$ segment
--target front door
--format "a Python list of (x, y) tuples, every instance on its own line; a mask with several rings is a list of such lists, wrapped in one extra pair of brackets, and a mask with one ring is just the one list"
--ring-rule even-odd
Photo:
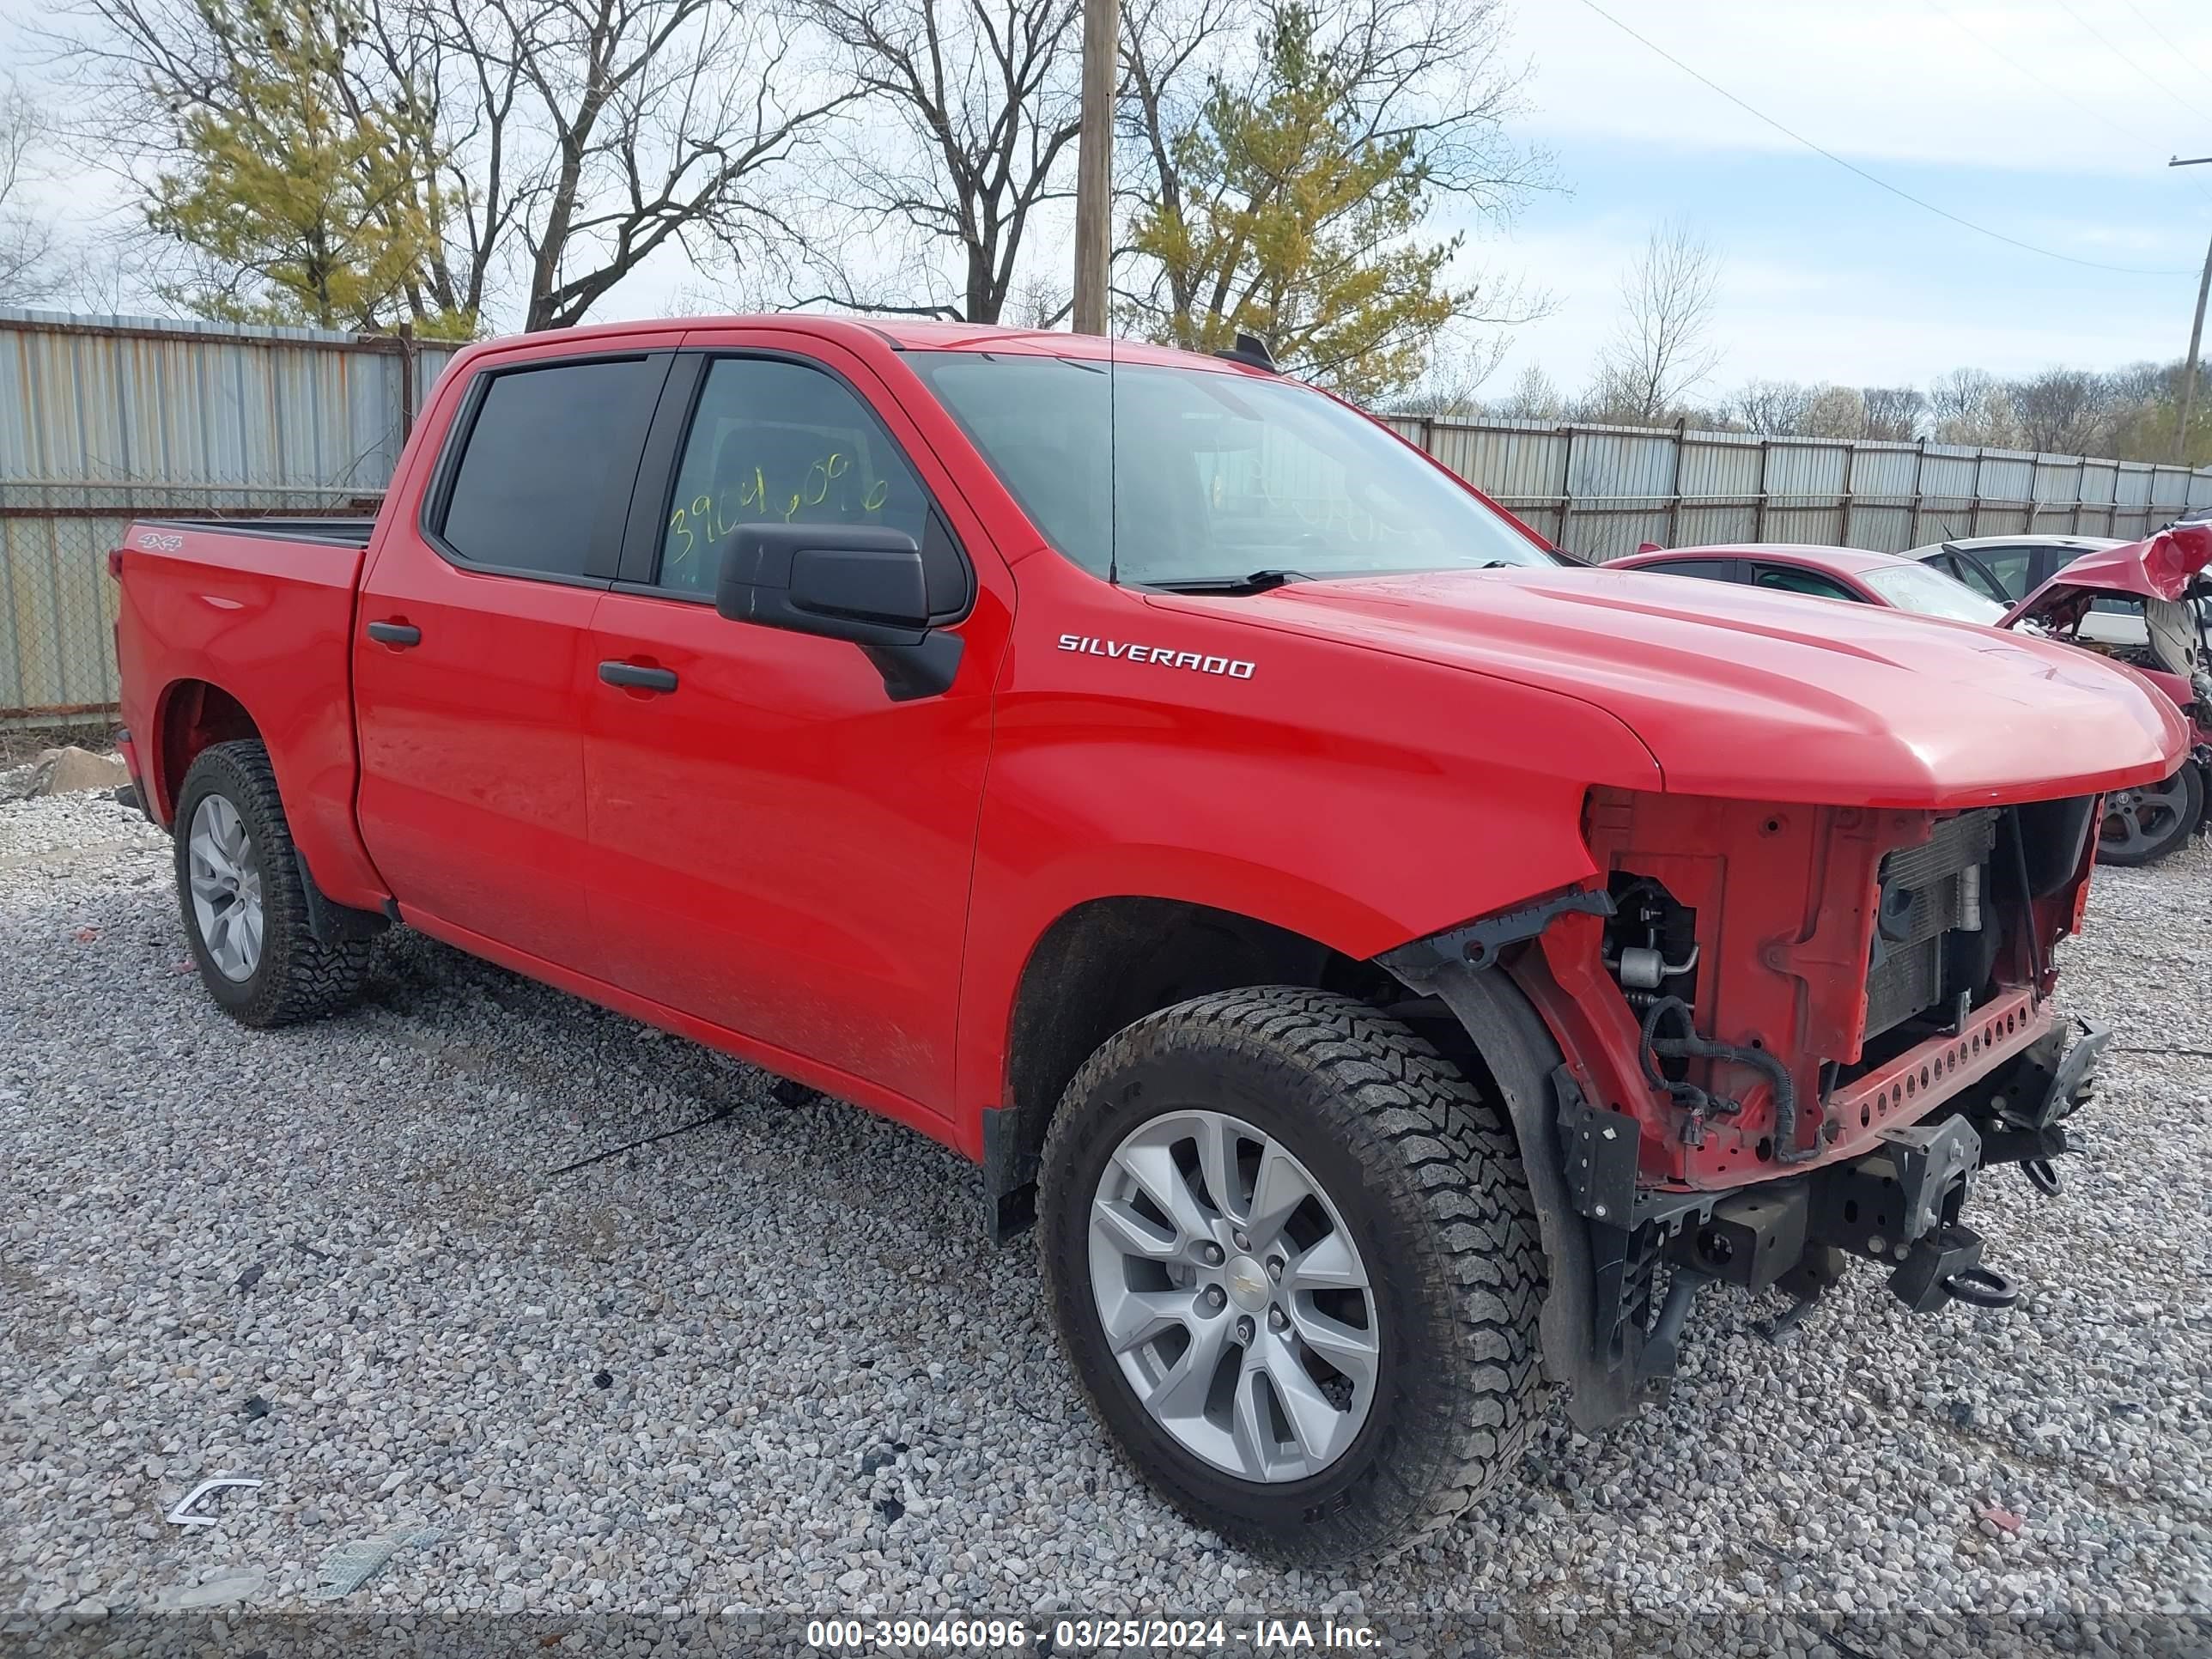
[[(585, 777), (593, 846), (591, 906), (610, 979), (776, 1052), (795, 1055), (943, 1112), (951, 1110), (958, 972), (991, 722), (990, 690), (1005, 630), (1002, 603), (977, 604), (974, 569), (951, 532), (951, 519), (854, 384), (818, 364), (787, 356), (726, 356), (682, 362), (667, 395), (690, 401), (646, 562), (602, 602), (592, 649), (603, 666), (585, 717)], [(713, 607), (714, 582), (730, 532), (744, 521), (867, 523), (912, 534), (928, 556), (931, 607), (964, 642), (955, 684), (943, 695), (894, 702), (878, 667), (855, 645), (723, 619)]]
[(354, 653), (361, 775), (357, 808), (363, 840), (406, 915), (437, 931), (439, 923), (527, 955), (588, 973), (595, 953), (586, 932), (585, 869), (588, 856), (581, 730), (586, 688), (594, 685), (591, 620), (613, 576), (645, 431), (672, 352), (487, 370), (470, 389), (420, 520), (397, 518), (386, 530), (362, 586)]

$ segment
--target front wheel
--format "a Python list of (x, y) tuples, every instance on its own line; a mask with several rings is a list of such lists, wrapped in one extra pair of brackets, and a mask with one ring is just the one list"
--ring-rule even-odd
[(1516, 1463), (1540, 1415), (1536, 1327), (1544, 1279), (1533, 1210), (1515, 1145), (1459, 1073), (1407, 1027), (1352, 1000), (1307, 989), (1274, 988), (1212, 994), (1146, 1018), (1109, 1041), (1079, 1073), (1060, 1103), (1043, 1154), (1041, 1247), (1060, 1334), (1097, 1413), (1163, 1497), (1227, 1537), (1306, 1561), (1325, 1562), (1401, 1547), (1449, 1522)]
[(2181, 847), (2203, 817), (2205, 807), (2204, 775), (2194, 759), (2188, 759), (2169, 777), (2155, 784), (2108, 792), (2105, 799), (2097, 854), (2098, 861), (2123, 866), (2139, 866), (2158, 862)]

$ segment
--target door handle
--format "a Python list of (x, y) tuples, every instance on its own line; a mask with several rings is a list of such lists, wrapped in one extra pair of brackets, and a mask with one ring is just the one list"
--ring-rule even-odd
[(401, 649), (420, 644), (422, 635), (420, 628), (409, 623), (385, 621), (372, 621), (367, 624), (366, 631), (370, 640)]
[(605, 683), (614, 686), (660, 692), (673, 692), (678, 686), (678, 678), (672, 670), (616, 660), (601, 662), (599, 667), (599, 677)]

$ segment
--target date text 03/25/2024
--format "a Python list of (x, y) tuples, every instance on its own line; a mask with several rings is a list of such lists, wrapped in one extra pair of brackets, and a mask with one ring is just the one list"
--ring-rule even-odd
[(811, 1621), (805, 1633), (809, 1648), (835, 1651), (1000, 1651), (1049, 1644), (1051, 1651), (1371, 1650), (1377, 1646), (1378, 1637), (1369, 1626), (1323, 1619), (1261, 1619), (1236, 1626), (1224, 1620), (1176, 1620), (1128, 1618), (1066, 1618), (1036, 1627), (1019, 1620), (942, 1618), (867, 1620), (851, 1618)]

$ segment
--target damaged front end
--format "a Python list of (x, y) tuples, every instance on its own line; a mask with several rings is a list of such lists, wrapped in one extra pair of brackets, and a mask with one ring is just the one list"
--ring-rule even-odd
[(1518, 1133), (1553, 1269), (1543, 1330), (1547, 1370), (1573, 1388), (1572, 1418), (1586, 1431), (1602, 1427), (1665, 1395), (1684, 1319), (1699, 1288), (1717, 1282), (1792, 1295), (1791, 1322), (1838, 1279), (1852, 1255), (1882, 1265), (1897, 1295), (1921, 1312), (1953, 1299), (2002, 1307), (2017, 1294), (1961, 1216), (1974, 1176), (1992, 1164), (2018, 1162), (2046, 1193), (2106, 1033), (2061, 1021), (2051, 1007), (2053, 945), (2078, 925), (2094, 850), (2094, 795), (1952, 812), (1768, 804), (1601, 789), (1589, 795), (1583, 830), (1601, 878), (1537, 903), (1411, 944), (1382, 959), (1403, 982), (1446, 1006), (1471, 1038)]

